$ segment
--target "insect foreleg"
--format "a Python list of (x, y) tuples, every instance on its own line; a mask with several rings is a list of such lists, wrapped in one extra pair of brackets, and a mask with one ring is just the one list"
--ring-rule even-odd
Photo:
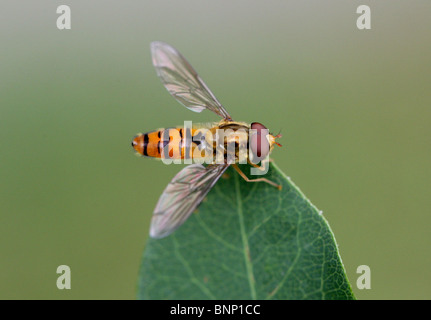
[(250, 182), (265, 182), (279, 189), (280, 191), (282, 188), (282, 186), (277, 184), (276, 183), (265, 178), (249, 179), (241, 170), (236, 164), (232, 164), (232, 166), (240, 175), (245, 181)]
[(259, 169), (261, 171), (267, 171), (266, 167), (270, 161), (271, 163), (272, 161), (272, 160), (268, 158), (262, 160), (261, 163), (262, 165), (260, 166), (251, 162), (249, 158), (247, 158), (247, 160), (248, 164), (249, 164), (255, 168)]

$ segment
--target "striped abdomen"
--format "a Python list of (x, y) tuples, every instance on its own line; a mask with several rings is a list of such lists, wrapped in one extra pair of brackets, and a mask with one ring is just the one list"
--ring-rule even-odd
[[(199, 144), (199, 139), (195, 139), (199, 136), (199, 129), (187, 128), (169, 128), (167, 129), (162, 129), (138, 135), (132, 140), (132, 145), (139, 154), (146, 156), (158, 158), (167, 158), (168, 154), (170, 159), (184, 159), (187, 153), (190, 159), (195, 149)], [(187, 146), (185, 142), (186, 138), (189, 142)]]

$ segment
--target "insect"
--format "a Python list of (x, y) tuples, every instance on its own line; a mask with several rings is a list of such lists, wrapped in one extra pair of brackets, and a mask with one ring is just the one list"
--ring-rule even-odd
[[(150, 236), (154, 238), (161, 238), (169, 235), (181, 225), (199, 205), (207, 194), (230, 165), (248, 182), (265, 182), (281, 189), (279, 185), (265, 178), (249, 179), (240, 169), (237, 165), (241, 157), (255, 167), (259, 167), (254, 163), (250, 161), (250, 154), (264, 159), (271, 151), (274, 145), (282, 146), (274, 140), (282, 135), (272, 136), (265, 126), (257, 122), (250, 124), (233, 121), (232, 118), (192, 67), (178, 51), (166, 43), (160, 42), (151, 42), (152, 62), (161, 81), (172, 96), (187, 108), (195, 112), (200, 112), (206, 109), (213, 112), (222, 118), (220, 122), (203, 125), (195, 125), (189, 128), (183, 127), (156, 130), (135, 136), (131, 144), (136, 152), (144, 156), (164, 159), (168, 158), (177, 159), (209, 160), (207, 167), (199, 163), (191, 164), (182, 169), (171, 181), (165, 189), (158, 201), (153, 214), (150, 230)], [(215, 138), (220, 130), (231, 131), (232, 135), (225, 136), (222, 140)], [(230, 146), (235, 146), (234, 152), (226, 153)], [(219, 154), (215, 150), (222, 150)], [(251, 131), (255, 133), (250, 136)]]

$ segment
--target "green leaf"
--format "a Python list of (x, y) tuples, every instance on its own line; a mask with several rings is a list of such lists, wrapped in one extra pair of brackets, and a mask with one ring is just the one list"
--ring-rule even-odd
[[(163, 239), (148, 239), (144, 253), (138, 281), (138, 299), (145, 299), (355, 299), (338, 252), (336, 242), (327, 222), (319, 211), (285, 175), (272, 162), (269, 171), (264, 177), (283, 185), (281, 191), (264, 182), (250, 183), (243, 180), (233, 168), (226, 170), (228, 177), (221, 178), (195, 213), (173, 234)], [(240, 168), (248, 175), (250, 167), (245, 165)]]

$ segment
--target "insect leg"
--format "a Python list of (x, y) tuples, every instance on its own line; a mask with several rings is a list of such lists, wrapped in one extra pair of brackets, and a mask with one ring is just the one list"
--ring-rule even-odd
[(265, 178), (249, 179), (241, 170), (236, 164), (232, 164), (232, 166), (240, 175), (245, 181), (250, 182), (265, 182), (279, 189), (280, 191), (282, 188), (282, 186), (275, 183)]
[(248, 164), (249, 164), (254, 167), (260, 170), (261, 171), (266, 171), (266, 166), (269, 164), (266, 162), (271, 162), (271, 160), (267, 160), (265, 159), (261, 161), (261, 164), (263, 165), (260, 166), (251, 162), (249, 158), (247, 158), (247, 160)]

